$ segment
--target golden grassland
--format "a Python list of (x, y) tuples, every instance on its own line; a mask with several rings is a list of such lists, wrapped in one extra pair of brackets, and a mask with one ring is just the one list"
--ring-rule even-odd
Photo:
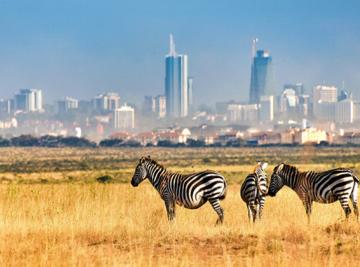
[(236, 265), (298, 266), (353, 265), (360, 260), (360, 225), (352, 218), (347, 222), (343, 222), (343, 213), (339, 204), (327, 205), (315, 205), (311, 225), (307, 225), (304, 209), (294, 193), (289, 191), (280, 192), (278, 197), (267, 199), (263, 220), (254, 226), (248, 223), (245, 205), (240, 201), (238, 185), (230, 185), (227, 197), (222, 203), (225, 210), (225, 223), (221, 226), (215, 226), (216, 215), (208, 204), (197, 210), (188, 210), (178, 207), (176, 222), (168, 223), (162, 201), (150, 185), (145, 183), (136, 189), (126, 184), (115, 184), (103, 185), (99, 184), (25, 185), (4, 185), (0, 187), (0, 264), (17, 266), (32, 265), (79, 266), (123, 265), (146, 266), (173, 265), (178, 266), (197, 265)]
[[(248, 222), (246, 206), (239, 197), (240, 184), (245, 174), (254, 168), (251, 163), (264, 156), (274, 166), (279, 158), (298, 157), (299, 169), (323, 169), (338, 166), (352, 167), (356, 170), (360, 167), (354, 159), (360, 150), (311, 150), (323, 160), (317, 161), (311, 152), (287, 148), (277, 149), (276, 156), (271, 149), (250, 150), (234, 149), (225, 150), (211, 149), (202, 150), (190, 149), (176, 150), (180, 155), (172, 155), (173, 149), (134, 149), (91, 150), (59, 149), (7, 149), (0, 151), (0, 178), (3, 182), (0, 186), (0, 266), (117, 266), (121, 265), (136, 266), (213, 266), (217, 265), (236, 266), (356, 266), (360, 260), (360, 225), (353, 216), (346, 222), (339, 203), (314, 205), (311, 225), (307, 225), (307, 220), (303, 206), (294, 192), (284, 189), (274, 198), (267, 198), (262, 221), (253, 225)], [(174, 171), (188, 172), (209, 168), (225, 173), (229, 181), (227, 198), (221, 203), (225, 210), (225, 223), (220, 226), (214, 226), (217, 216), (208, 203), (198, 210), (188, 210), (177, 206), (177, 216), (174, 223), (168, 223), (164, 205), (157, 193), (147, 181), (134, 189), (129, 183), (137, 158), (143, 154), (151, 154), (153, 158), (162, 159)], [(94, 183), (97, 175), (108, 174), (114, 177), (114, 182), (109, 184)], [(87, 168), (81, 168), (81, 161), (88, 161)], [(31, 169), (36, 163), (40, 166), (38, 170)], [(301, 157), (309, 153), (307, 161)], [(93, 161), (102, 163), (97, 166)], [(355, 157), (349, 159), (349, 153)], [(70, 163), (63, 164), (64, 159)]]

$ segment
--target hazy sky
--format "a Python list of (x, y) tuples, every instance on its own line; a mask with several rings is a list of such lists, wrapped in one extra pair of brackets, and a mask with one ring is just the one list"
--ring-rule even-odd
[(43, 88), (46, 103), (65, 95), (86, 99), (98, 93), (110, 90), (120, 93), (123, 100), (140, 103), (145, 95), (163, 94), (164, 88), (164, 56), (168, 51), (168, 35), (172, 32), (175, 38), (177, 52), (189, 54), (189, 73), (194, 77), (195, 103), (211, 103), (227, 99), (247, 100), (249, 92), (251, 39), (257, 36), (260, 40), (258, 47), (268, 49), (273, 56), (275, 79), (279, 88), (286, 82), (303, 82), (308, 90), (315, 84), (324, 82), (341, 86), (343, 79), (347, 87), (360, 99), (360, 0), (302, 0), (226, 1), (180, 0), (176, 1), (118, 0), (109, 1), (75, 0), (0, 0), (0, 97), (10, 97), (20, 88), (28, 87)]

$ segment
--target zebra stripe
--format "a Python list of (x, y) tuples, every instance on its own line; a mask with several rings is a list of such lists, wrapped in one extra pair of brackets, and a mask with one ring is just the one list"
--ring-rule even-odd
[(311, 209), (313, 201), (321, 203), (332, 203), (338, 200), (340, 203), (344, 211), (347, 219), (351, 212), (349, 205), (349, 198), (351, 199), (357, 219), (359, 218), (359, 213), (357, 204), (358, 196), (358, 188), (359, 180), (350, 169), (340, 168), (330, 170), (322, 172), (317, 172), (311, 171), (305, 172), (301, 172), (294, 166), (284, 164), (280, 164), (274, 168), (268, 192), (263, 192), (268, 194), (271, 196), (275, 196), (278, 191), (285, 185), (289, 187), (295, 191), (303, 203), (310, 222)]
[(168, 172), (165, 168), (149, 157), (142, 157), (136, 167), (134, 175), (131, 181), (132, 186), (138, 186), (141, 182), (147, 178), (159, 193), (165, 204), (169, 221), (175, 218), (175, 203), (189, 209), (196, 209), (202, 206), (207, 201), (209, 201), (218, 216), (217, 223), (222, 223), (224, 218), (224, 212), (220, 205), (220, 200), (224, 199), (226, 195), (226, 182), (223, 176), (215, 172), (209, 170), (187, 175), (183, 175), (178, 173), (174, 173)]
[(262, 212), (265, 202), (265, 197), (260, 190), (265, 191), (267, 187), (267, 180), (265, 170), (266, 166), (267, 168), (267, 163), (259, 162), (255, 169), (253, 173), (249, 174), (245, 179), (241, 186), (240, 193), (242, 200), (247, 204), (248, 214), (249, 220), (255, 222), (257, 215), (261, 220)]

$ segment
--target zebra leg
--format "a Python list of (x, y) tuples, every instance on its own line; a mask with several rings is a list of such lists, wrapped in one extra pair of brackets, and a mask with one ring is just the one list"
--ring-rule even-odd
[(354, 212), (357, 218), (357, 221), (359, 221), (359, 212), (358, 208), (357, 203), (353, 203), (355, 202), (351, 203), (353, 204)]
[(166, 200), (165, 203), (166, 208), (167, 212), (168, 220), (171, 221), (175, 218), (175, 202), (171, 200)]
[(265, 198), (263, 197), (262, 196), (259, 200), (259, 209), (258, 211), (259, 219), (263, 218), (262, 217), (262, 213), (264, 206)]
[(356, 180), (354, 183), (354, 186), (350, 197), (351, 199), (354, 210), (354, 212), (357, 218), (357, 221), (359, 221), (359, 212), (357, 203), (358, 199), (358, 183)]
[(312, 209), (312, 200), (308, 199), (310, 198), (305, 198), (305, 201), (304, 199), (303, 203), (305, 207), (306, 212), (308, 220), (308, 224), (310, 224), (310, 220)]
[(260, 211), (260, 204), (257, 204), (256, 207), (256, 215), (257, 219), (261, 219), (260, 216), (261, 218)]
[(351, 214), (351, 210), (349, 206), (348, 196), (344, 195), (340, 197), (339, 196), (339, 200), (342, 207), (345, 213), (346, 218), (347, 220), (350, 214)]
[(216, 224), (222, 224), (224, 219), (224, 212), (220, 205), (220, 203), (219, 199), (209, 199), (209, 201), (215, 211), (218, 215), (219, 218), (217, 219)]
[(253, 217), (251, 208), (249, 204), (247, 204), (248, 214), (249, 221), (251, 224), (252, 219), (253, 221), (252, 217)]
[(253, 223), (255, 223), (257, 216), (257, 205), (256, 204), (252, 204), (251, 207), (253, 218)]

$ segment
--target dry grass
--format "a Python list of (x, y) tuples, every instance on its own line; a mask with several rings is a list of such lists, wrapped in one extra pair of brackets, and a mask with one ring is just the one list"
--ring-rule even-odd
[[(360, 259), (360, 224), (352, 218), (346, 222), (339, 203), (328, 205), (314, 205), (312, 224), (308, 226), (304, 208), (294, 192), (284, 189), (274, 198), (268, 198), (265, 207), (263, 220), (254, 226), (248, 223), (246, 208), (239, 195), (240, 182), (253, 168), (252, 163), (260, 158), (269, 161), (272, 166), (282, 161), (295, 162), (300, 169), (322, 170), (336, 166), (352, 167), (359, 173), (360, 148), (345, 149), (341, 148), (332, 149), (324, 148), (317, 150), (306, 148), (174, 149), (145, 148), (141, 149), (49, 149), (36, 148), (24, 149), (0, 149), (0, 266), (165, 266), (213, 266), (217, 265), (238, 266), (357, 266)], [(222, 172), (230, 183), (227, 197), (222, 203), (225, 210), (225, 224), (215, 228), (216, 214), (208, 204), (197, 210), (187, 210), (177, 206), (177, 217), (174, 223), (167, 223), (164, 205), (156, 191), (146, 181), (137, 188), (130, 187), (129, 181), (138, 157), (149, 154), (174, 171), (191, 172), (209, 168)], [(105, 185), (96, 183), (96, 177), (106, 174), (113, 176), (115, 183)]]
[(177, 207), (177, 217), (175, 223), (169, 224), (166, 219), (165, 210), (162, 202), (154, 189), (147, 182), (136, 188), (123, 184), (102, 185), (98, 184), (28, 185), (1, 185), (0, 193), (0, 265), (26, 266), (67, 266), (132, 265), (139, 266), (150, 265), (154, 266), (165, 265), (183, 266), (194, 265), (220, 265), (237, 266), (242, 265), (295, 266), (341, 266), (354, 266), (360, 258), (360, 226), (353, 218), (347, 222), (343, 222), (343, 214), (339, 204), (329, 205), (315, 205), (312, 225), (307, 225), (304, 209), (294, 193), (286, 190), (280, 193), (276, 198), (268, 199), (262, 222), (253, 226), (248, 224), (246, 209), (239, 196), (239, 186), (231, 184), (227, 198), (222, 202), (225, 209), (225, 224), (219, 227), (214, 226), (216, 215), (208, 204), (198, 210), (188, 210)]

